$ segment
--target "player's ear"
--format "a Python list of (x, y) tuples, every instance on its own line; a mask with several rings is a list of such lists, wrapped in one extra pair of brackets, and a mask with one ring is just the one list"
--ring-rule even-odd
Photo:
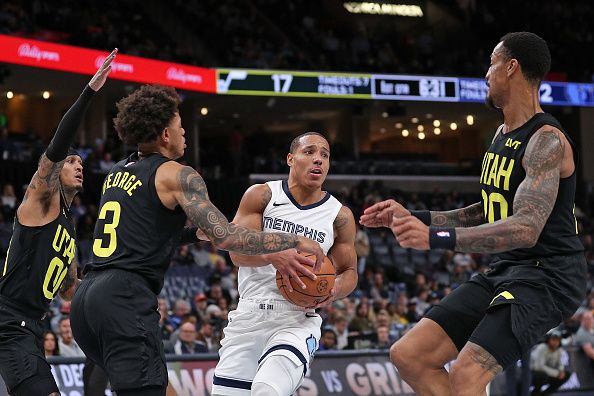
[(509, 60), (507, 67), (507, 73), (508, 77), (512, 75), (514, 72), (519, 71), (520, 71), (520, 65), (518, 61), (515, 59), (513, 58)]
[(294, 157), (292, 153), (288, 153), (287, 156), (287, 164), (290, 168), (293, 165)]
[(170, 137), (168, 127), (165, 127), (162, 131), (160, 135), (161, 139), (166, 143), (168, 143), (170, 139)]

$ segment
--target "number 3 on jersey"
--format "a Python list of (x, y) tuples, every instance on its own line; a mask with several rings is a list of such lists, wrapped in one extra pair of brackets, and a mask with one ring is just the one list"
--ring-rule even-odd
[[(485, 217), (489, 223), (504, 219), (508, 217), (508, 205), (507, 201), (503, 195), (497, 192), (493, 192), (488, 195), (484, 190), (481, 190), (484, 209), (484, 213)], [(500, 213), (497, 216), (495, 212), (496, 207), (496, 202)]]
[[(121, 207), (118, 201), (107, 201), (101, 208), (98, 218), (100, 220), (106, 220), (108, 212), (112, 212), (113, 216), (111, 222), (105, 222), (103, 230), (104, 237), (100, 239), (98, 238), (94, 240), (93, 247), (93, 253), (99, 257), (108, 257), (113, 254), (117, 247), (116, 230), (119, 223)], [(108, 244), (106, 240), (106, 239), (108, 239)], [(102, 247), (106, 245), (108, 247)]]

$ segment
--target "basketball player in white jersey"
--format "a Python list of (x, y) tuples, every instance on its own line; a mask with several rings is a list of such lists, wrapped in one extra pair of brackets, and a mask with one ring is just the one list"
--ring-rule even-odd
[(294, 393), (302, 382), (314, 353), (318, 347), (322, 320), (314, 309), (349, 295), (357, 285), (356, 255), (354, 246), (356, 227), (352, 212), (331, 195), (321, 189), (329, 168), (330, 149), (327, 141), (320, 133), (308, 132), (293, 139), (287, 159), (290, 169), (288, 181), (273, 181), (252, 186), (245, 192), (233, 222), (251, 229), (294, 233), (316, 240), (335, 265), (337, 274), (336, 283), (329, 298), (315, 307), (304, 308), (291, 304), (278, 291), (275, 278), (277, 268), (285, 276), (293, 277), (299, 285), (304, 286), (297, 277), (299, 273), (314, 276), (302, 263), (315, 264), (302, 256), (294, 249), (275, 254), (251, 257), (231, 253), (232, 260), (239, 268), (239, 288), (240, 300), (237, 309), (229, 314), (229, 325), (225, 328), (219, 362), (214, 372), (212, 395), (288, 396)]

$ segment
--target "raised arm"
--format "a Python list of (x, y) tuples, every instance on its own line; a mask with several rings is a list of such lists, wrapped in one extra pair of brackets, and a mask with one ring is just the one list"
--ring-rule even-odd
[(46, 151), (40, 158), (37, 170), (33, 176), (28, 186), (22, 203), (18, 210), (19, 220), (27, 225), (42, 225), (48, 222), (48, 218), (55, 218), (59, 209), (59, 176), (69, 149), (73, 142), (76, 131), (95, 92), (103, 86), (111, 69), (111, 64), (117, 53), (116, 48), (106, 59), (76, 101), (66, 113), (60, 122), (56, 131)]
[(170, 162), (161, 166), (157, 172), (157, 185), (164, 183), (176, 203), (180, 205), (192, 223), (201, 229), (217, 248), (249, 255), (258, 255), (272, 253), (293, 248), (315, 254), (317, 258), (316, 264), (320, 266), (323, 259), (323, 253), (318, 243), (306, 238), (292, 234), (284, 233), (258, 232), (245, 227), (229, 223), (225, 217), (212, 203), (209, 199), (205, 183), (201, 176), (193, 168)]
[(564, 141), (559, 137), (560, 132), (550, 127), (546, 128), (534, 134), (528, 143), (522, 164), (526, 172), (526, 177), (519, 186), (514, 198), (513, 207), (514, 214), (507, 218), (492, 223), (470, 228), (456, 228), (456, 250), (464, 252), (495, 253), (507, 251), (519, 248), (528, 248), (535, 245), (554, 206), (558, 191), (561, 167), (564, 155)]

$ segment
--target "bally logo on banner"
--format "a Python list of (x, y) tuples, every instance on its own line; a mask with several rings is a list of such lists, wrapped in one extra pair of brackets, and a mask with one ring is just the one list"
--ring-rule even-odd
[(18, 57), (32, 58), (38, 61), (45, 60), (55, 62), (60, 62), (60, 55), (58, 52), (41, 50), (38, 46), (27, 43), (22, 43), (18, 48)]
[(183, 82), (184, 84), (188, 82), (196, 84), (202, 84), (202, 76), (195, 74), (187, 73), (181, 68), (173, 67), (169, 67), (166, 72), (166, 76), (167, 80), (171, 80)]

